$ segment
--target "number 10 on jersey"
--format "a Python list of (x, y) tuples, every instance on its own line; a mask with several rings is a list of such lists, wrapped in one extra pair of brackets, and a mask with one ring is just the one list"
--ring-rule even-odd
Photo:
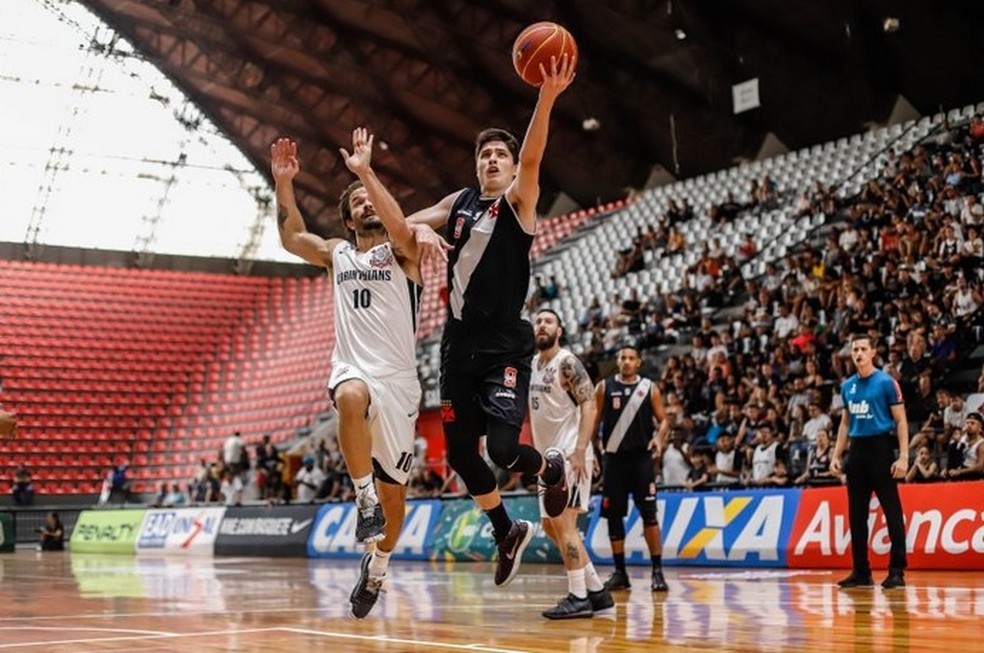
[(355, 309), (366, 309), (370, 307), (371, 303), (371, 294), (369, 289), (356, 289), (352, 291), (353, 297), (353, 305)]

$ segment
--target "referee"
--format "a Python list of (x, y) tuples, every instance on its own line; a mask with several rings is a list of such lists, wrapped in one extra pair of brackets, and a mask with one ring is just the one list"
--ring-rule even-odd
[[(844, 409), (831, 464), (831, 470), (838, 475), (841, 470), (841, 457), (850, 436), (851, 442), (849, 456), (844, 468), (847, 478), (849, 517), (852, 546), (853, 572), (837, 584), (843, 588), (873, 586), (868, 553), (868, 509), (872, 491), (877, 497), (885, 515), (891, 545), (888, 577), (881, 583), (884, 589), (905, 587), (904, 570), (906, 566), (906, 537), (901, 504), (896, 481), (905, 477), (908, 468), (909, 450), (909, 434), (902, 394), (897, 382), (888, 374), (874, 366), (874, 343), (869, 335), (856, 335), (851, 338), (851, 354), (857, 373), (845, 381), (841, 387)], [(893, 459), (896, 442), (899, 450), (899, 459)]]

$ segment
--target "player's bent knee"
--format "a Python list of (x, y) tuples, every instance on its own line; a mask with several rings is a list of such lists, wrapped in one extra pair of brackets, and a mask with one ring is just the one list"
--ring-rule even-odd
[(512, 471), (519, 461), (520, 455), (520, 448), (517, 442), (505, 441), (494, 441), (487, 439), (487, 446), (490, 459), (499, 467)]
[(352, 414), (362, 416), (367, 412), (370, 401), (369, 391), (365, 382), (357, 379), (350, 379), (339, 384), (332, 393), (333, 401), (337, 410), (343, 415)]

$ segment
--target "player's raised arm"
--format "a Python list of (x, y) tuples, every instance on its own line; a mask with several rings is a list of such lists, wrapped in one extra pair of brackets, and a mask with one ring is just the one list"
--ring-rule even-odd
[(277, 215), (278, 227), (282, 245), (285, 249), (312, 264), (330, 268), (333, 248), (344, 241), (340, 239), (326, 240), (317, 235), (308, 232), (294, 196), (293, 180), (299, 171), (296, 142), (286, 138), (280, 138), (271, 145), (271, 171), (276, 187)]
[(533, 112), (519, 155), (517, 176), (507, 191), (506, 196), (508, 201), (517, 207), (518, 216), (523, 227), (529, 233), (535, 232), (536, 206), (539, 196), (539, 169), (546, 149), (551, 111), (558, 96), (570, 85), (574, 77), (574, 66), (565, 53), (559, 60), (552, 58), (549, 72), (541, 67), (544, 80), (540, 87), (538, 100)]
[(418, 260), (414, 235), (397, 201), (381, 182), (371, 166), (372, 149), (374, 137), (367, 129), (359, 127), (352, 131), (352, 152), (350, 153), (344, 148), (339, 148), (346, 166), (357, 175), (365, 188), (369, 199), (396, 249), (408, 258), (416, 262)]

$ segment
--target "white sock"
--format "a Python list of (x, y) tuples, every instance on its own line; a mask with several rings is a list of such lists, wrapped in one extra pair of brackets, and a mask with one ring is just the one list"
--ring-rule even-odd
[(370, 560), (368, 568), (370, 576), (378, 578), (386, 575), (391, 553), (382, 551), (378, 548), (376, 548)]
[(374, 506), (378, 501), (375, 486), (372, 474), (362, 477), (352, 479), (356, 492), (356, 499), (360, 507)]
[(570, 593), (576, 597), (582, 599), (587, 598), (587, 592), (585, 580), (585, 571), (583, 567), (582, 569), (568, 570), (567, 573)]
[(592, 562), (589, 561), (584, 568), (586, 585), (587, 590), (593, 592), (599, 591), (605, 587), (594, 567)]

